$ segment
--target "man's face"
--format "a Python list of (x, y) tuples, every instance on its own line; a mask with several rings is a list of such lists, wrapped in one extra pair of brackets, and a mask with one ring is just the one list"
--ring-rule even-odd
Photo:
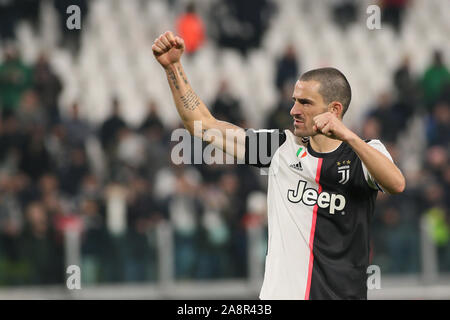
[(313, 118), (318, 115), (327, 111), (327, 107), (320, 93), (319, 94), (320, 83), (316, 81), (302, 81), (298, 80), (296, 83), (293, 95), (294, 104), (289, 114), (294, 118), (294, 134), (300, 137), (313, 136), (317, 133), (313, 129)]

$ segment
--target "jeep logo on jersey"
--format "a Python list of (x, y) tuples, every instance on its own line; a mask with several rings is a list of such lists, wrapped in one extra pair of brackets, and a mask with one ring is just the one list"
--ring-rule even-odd
[(296, 190), (288, 189), (288, 199), (290, 202), (297, 203), (302, 202), (308, 206), (313, 206), (317, 204), (320, 208), (324, 209), (329, 208), (329, 213), (333, 214), (337, 211), (343, 210), (346, 204), (346, 198), (342, 195), (325, 192), (318, 193), (316, 189), (310, 188), (306, 188), (306, 181), (300, 180), (297, 186)]

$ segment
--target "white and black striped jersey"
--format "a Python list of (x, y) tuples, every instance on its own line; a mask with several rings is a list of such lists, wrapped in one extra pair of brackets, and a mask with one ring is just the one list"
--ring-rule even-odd
[[(290, 131), (247, 129), (246, 134), (246, 164), (268, 168), (268, 247), (266, 259), (264, 280), (260, 294), (261, 299), (367, 299), (366, 271), (369, 263), (369, 228), (374, 209), (378, 186), (357, 155), (349, 145), (343, 142), (334, 151), (326, 153), (315, 152), (307, 140), (298, 138)], [(366, 142), (392, 160), (384, 145), (377, 139)]]

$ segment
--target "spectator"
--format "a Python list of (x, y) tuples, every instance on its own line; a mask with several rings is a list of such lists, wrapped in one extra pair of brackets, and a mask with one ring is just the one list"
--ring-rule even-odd
[(381, 4), (382, 8), (382, 17), (384, 22), (391, 24), (394, 29), (398, 32), (400, 32), (401, 27), (405, 10), (409, 3), (409, 0), (382, 0)]
[(379, 121), (376, 116), (371, 116), (366, 119), (363, 126), (362, 131), (362, 136), (366, 139), (378, 139), (381, 135), (381, 125)]
[(332, 7), (333, 17), (336, 23), (345, 30), (350, 24), (355, 22), (357, 18), (357, 5), (356, 1), (352, 0), (334, 0)]
[(98, 202), (101, 198), (102, 187), (100, 183), (98, 178), (94, 175), (90, 173), (88, 173), (83, 177), (79, 196), (82, 199), (91, 199), (98, 200)]
[(219, 86), (219, 90), (216, 96), (215, 100), (212, 104), (212, 111), (218, 119), (229, 122), (234, 123), (237, 125), (242, 125), (244, 119), (242, 114), (240, 102), (234, 97), (230, 91), (229, 86), (226, 80), (222, 80)]
[(205, 40), (205, 31), (204, 24), (202, 20), (198, 14), (197, 15), (195, 4), (192, 2), (187, 5), (186, 12), (179, 17), (176, 22), (177, 27), (177, 31), (180, 37), (184, 39), (185, 43), (185, 47), (186, 53), (191, 54), (195, 53), (203, 44)]
[(59, 181), (56, 175), (52, 173), (46, 173), (39, 179), (38, 184), (38, 198), (41, 199), (41, 202), (44, 208), (49, 215), (49, 217), (53, 219), (58, 215), (63, 213), (63, 211), (61, 203), (64, 198), (59, 185)]
[(293, 105), (292, 98), (293, 86), (292, 82), (286, 82), (283, 87), (281, 92), (281, 96), (279, 100), (278, 104), (271, 113), (269, 113), (266, 119), (266, 128), (276, 128), (282, 130), (287, 129), (291, 129), (293, 121), (290, 115), (290, 110)]
[(46, 172), (48, 172), (52, 167), (52, 160), (50, 155), (45, 144), (45, 130), (41, 125), (32, 129), (26, 139), (23, 150), (21, 150), (20, 162), (19, 163), (19, 168), (25, 173), (33, 180), (37, 181), (36, 180)]
[(282, 57), (278, 60), (277, 65), (276, 81), (275, 81), (277, 88), (281, 91), (287, 82), (291, 85), (296, 82), (299, 76), (299, 65), (296, 52), (294, 46), (291, 44), (286, 47), (286, 49)]
[[(17, 158), (22, 151), (25, 143), (28, 138), (28, 136), (21, 130), (19, 122), (14, 114), (9, 114), (11, 115), (4, 116), (2, 120), (2, 127), (0, 130), (0, 160), (6, 160), (13, 159)], [(14, 168), (17, 164), (16, 161), (10, 163)]]
[(147, 238), (152, 230), (160, 221), (164, 219), (160, 205), (154, 199), (151, 192), (151, 187), (147, 180), (135, 176), (130, 182), (130, 191), (128, 195), (127, 204), (128, 209), (127, 212), (128, 230), (126, 238), (127, 246), (126, 252), (125, 275), (126, 280), (131, 281), (143, 281), (156, 279), (156, 248), (149, 245)]
[(381, 209), (375, 213), (375, 216), (379, 217), (383, 225), (376, 236), (384, 238), (377, 243), (384, 243), (386, 252), (391, 258), (389, 262), (383, 264), (383, 268), (391, 273), (408, 273), (417, 271), (417, 263), (415, 258), (417, 254), (417, 240), (415, 239), (415, 231), (412, 224), (406, 220), (402, 213), (401, 203), (388, 199), (385, 203), (380, 205)]
[(75, 147), (84, 147), (87, 140), (90, 135), (91, 135), (92, 131), (88, 122), (80, 117), (79, 104), (76, 102), (72, 104), (71, 115), (68, 120), (63, 121), (63, 123), (67, 136), (66, 135), (67, 142), (70, 146)]
[(427, 150), (425, 161), (426, 167), (428, 171), (432, 176), (432, 180), (436, 180), (440, 183), (444, 181), (440, 181), (444, 176), (444, 171), (448, 162), (449, 158), (447, 151), (446, 152), (448, 146), (444, 146), (446, 147), (436, 145), (429, 148)]
[(60, 175), (61, 187), (63, 191), (72, 196), (77, 195), (80, 189), (81, 184), (83, 177), (89, 173), (89, 167), (87, 162), (85, 150), (81, 147), (70, 149), (70, 154), (69, 163), (64, 167), (62, 169), (59, 174)]
[(23, 284), (25, 279), (28, 268), (24, 265), (22, 257), (20, 255), (20, 239), (23, 223), (23, 216), (20, 204), (20, 200), (17, 196), (18, 188), (17, 188), (19, 180), (17, 176), (11, 175), (1, 175), (0, 179), (0, 264), (1, 273), (0, 274), (0, 283), (9, 285), (14, 284)]
[(229, 243), (231, 239), (230, 229), (219, 211), (211, 210), (205, 210), (201, 220), (202, 239), (200, 242), (200, 246), (197, 271), (196, 276), (201, 279), (208, 279), (229, 278), (234, 276), (231, 266), (230, 261), (234, 260), (230, 253)]
[(70, 158), (70, 153), (73, 147), (73, 145), (69, 143), (67, 135), (67, 131), (65, 126), (61, 123), (53, 126), (49, 129), (46, 142), (46, 147), (47, 147), (52, 159), (53, 159), (55, 172), (59, 172), (65, 168)]
[(0, 104), (3, 112), (8, 114), (15, 111), (19, 105), (22, 94), (32, 86), (32, 70), (21, 61), (18, 52), (15, 48), (10, 47), (6, 49), (5, 58), (4, 62), (0, 66)]
[(134, 132), (128, 128), (122, 128), (118, 133), (118, 139), (117, 143), (116, 156), (117, 160), (121, 162), (121, 164), (135, 169), (139, 169), (145, 162), (145, 148), (146, 142), (143, 136)]
[(101, 208), (99, 202), (91, 198), (87, 197), (81, 201), (80, 212), (83, 227), (82, 232), (82, 242), (81, 246), (82, 264), (82, 274), (83, 282), (87, 284), (93, 284), (101, 282), (105, 280), (106, 275), (102, 275), (102, 271), (105, 270), (106, 265), (108, 262), (108, 256), (105, 252), (105, 248), (108, 248), (110, 244), (108, 235), (105, 224), (104, 218), (101, 213)]
[(107, 150), (107, 151), (117, 143), (118, 139), (118, 134), (119, 130), (126, 127), (126, 125), (124, 121), (120, 115), (120, 107), (119, 102), (116, 97), (113, 101), (112, 109), (112, 113), (110, 117), (104, 121), (100, 129), (100, 137), (103, 148)]
[(142, 123), (140, 127), (139, 131), (143, 133), (145, 131), (149, 129), (154, 130), (162, 131), (164, 128), (163, 124), (158, 114), (157, 106), (155, 102), (151, 101), (148, 104), (148, 112), (146, 117)]
[(177, 279), (184, 279), (194, 277), (196, 271), (199, 239), (199, 220), (203, 212), (203, 205), (196, 195), (198, 188), (199, 181), (188, 173), (180, 170), (175, 177), (175, 191), (169, 197), (167, 203), (169, 218), (174, 230), (175, 242), (175, 274)]
[(163, 167), (167, 165), (167, 161), (170, 161), (168, 156), (160, 156), (163, 155), (169, 155), (169, 148), (163, 141), (170, 140), (170, 137), (166, 137), (166, 133), (162, 122), (157, 112), (156, 104), (153, 102), (148, 103), (149, 111), (146, 118), (138, 131), (145, 137), (145, 161), (153, 164), (150, 166), (145, 166), (144, 170), (147, 177), (151, 180), (153, 180), (157, 172)]
[(35, 91), (30, 89), (22, 93), (19, 106), (16, 113), (19, 121), (22, 128), (27, 131), (31, 130), (34, 126), (40, 126), (45, 127), (47, 123), (47, 116), (42, 108), (41, 102), (39, 99), (39, 97)]
[(222, 247), (226, 245), (229, 249), (228, 254), (235, 263), (227, 267), (231, 270), (225, 270), (221, 272), (226, 272), (236, 277), (245, 277), (247, 269), (246, 253), (246, 234), (243, 227), (243, 223), (246, 207), (245, 198), (240, 195), (245, 194), (235, 172), (229, 171), (220, 178), (218, 186), (224, 193), (225, 200), (220, 211), (220, 215), (214, 215), (205, 220), (211, 232), (217, 233), (223, 237), (228, 236), (229, 240), (227, 244), (222, 244)]
[(402, 114), (397, 105), (393, 103), (391, 95), (389, 92), (382, 92), (378, 97), (377, 105), (370, 111), (368, 117), (374, 117), (378, 120), (382, 127), (381, 132), (381, 138), (387, 143), (396, 141), (398, 133), (404, 127), (405, 120), (402, 116)]
[(217, 1), (211, 9), (212, 20), (215, 24), (218, 42), (220, 46), (234, 48), (238, 50), (244, 55), (252, 48), (260, 46), (263, 35), (268, 26), (271, 14), (276, 10), (268, 0), (249, 0), (245, 1), (235, 0), (228, 1)]
[(450, 107), (447, 103), (443, 102), (437, 104), (432, 113), (428, 118), (426, 130), (428, 145), (430, 146), (439, 145), (443, 147), (449, 147), (450, 127)]
[(21, 241), (21, 252), (23, 256), (29, 264), (30, 268), (30, 275), (29, 282), (35, 284), (52, 284), (62, 282), (64, 274), (63, 265), (63, 257), (61, 249), (61, 243), (56, 240), (56, 235), (48, 215), (40, 202), (33, 202), (26, 207), (26, 223), (24, 232)]
[(62, 84), (59, 78), (53, 71), (45, 54), (41, 54), (38, 59), (34, 67), (34, 76), (33, 80), (34, 88), (39, 97), (42, 105), (47, 114), (47, 117), (52, 124), (59, 122), (60, 118), (58, 99), (62, 89)]
[(450, 81), (450, 74), (443, 60), (442, 52), (437, 50), (434, 52), (432, 64), (427, 68), (422, 78), (421, 82), (424, 93), (424, 97), (426, 105), (430, 110), (444, 93), (443, 89), (449, 85)]
[(395, 86), (397, 93), (398, 99), (400, 106), (405, 118), (407, 119), (414, 114), (417, 110), (419, 106), (420, 98), (420, 89), (418, 81), (415, 79), (411, 73), (410, 66), (410, 60), (409, 56), (404, 56), (401, 64), (398, 69), (394, 73), (393, 82)]

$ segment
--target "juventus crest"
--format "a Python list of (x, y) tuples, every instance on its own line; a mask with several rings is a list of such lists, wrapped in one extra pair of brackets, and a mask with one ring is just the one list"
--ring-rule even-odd
[(349, 160), (345, 160), (347, 161), (337, 162), (339, 177), (340, 175), (340, 180), (337, 182), (341, 184), (345, 184), (349, 181), (350, 169), (350, 165), (351, 161)]

